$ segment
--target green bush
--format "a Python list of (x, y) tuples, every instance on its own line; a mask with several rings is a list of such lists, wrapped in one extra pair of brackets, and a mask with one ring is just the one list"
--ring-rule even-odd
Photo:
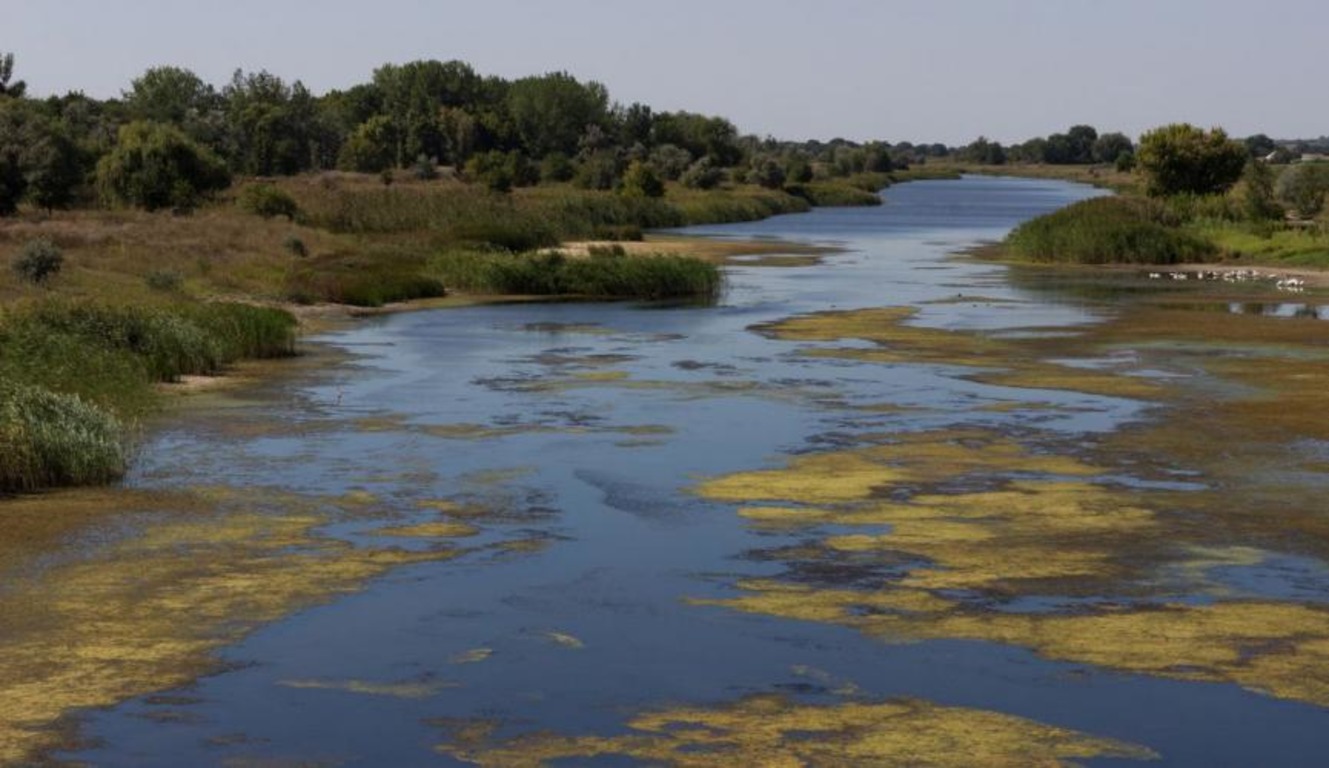
[(633, 161), (629, 166), (623, 177), (621, 192), (627, 195), (651, 198), (658, 198), (665, 195), (665, 185), (653, 167), (640, 161)]
[(107, 483), (120, 477), (126, 469), (127, 454), (123, 439), (123, 428), (114, 416), (74, 395), (57, 393), (36, 387), (0, 381), (0, 493), (26, 492), (54, 486), (74, 486)]
[(241, 209), (267, 219), (282, 215), (292, 222), (298, 216), (299, 210), (296, 200), (288, 193), (272, 184), (255, 184), (245, 187), (241, 192), (237, 201)]
[(21, 248), (19, 254), (12, 265), (14, 270), (22, 279), (37, 285), (43, 285), (51, 278), (61, 271), (64, 261), (63, 252), (53, 241), (44, 238), (27, 241)]
[(517, 295), (570, 296), (605, 299), (663, 299), (678, 298), (714, 300), (723, 288), (723, 273), (714, 265), (698, 259), (679, 256), (628, 256), (613, 247), (598, 250), (588, 259), (570, 259), (558, 253), (519, 254), (473, 250), (451, 250), (432, 259), (429, 268), (451, 288), (481, 293)]
[(1125, 263), (1164, 264), (1205, 260), (1213, 256), (1216, 250), (1212, 244), (1169, 225), (1169, 212), (1160, 205), (1148, 200), (1119, 197), (1103, 197), (1080, 202), (1058, 211), (1024, 223), (1009, 235), (1006, 242), (1010, 252), (1016, 257), (1034, 261), (1091, 264)]
[(151, 290), (167, 293), (179, 292), (183, 285), (183, 276), (178, 272), (171, 270), (155, 270), (148, 273), (145, 277), (145, 283)]
[(197, 144), (174, 126), (138, 121), (120, 127), (117, 145), (97, 165), (97, 185), (104, 200), (109, 203), (137, 206), (150, 211), (167, 208), (191, 210), (200, 200), (229, 185), (230, 177), (225, 164), (209, 150)]

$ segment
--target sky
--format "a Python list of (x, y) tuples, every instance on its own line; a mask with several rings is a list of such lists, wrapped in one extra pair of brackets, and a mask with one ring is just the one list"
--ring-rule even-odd
[(220, 87), (236, 68), (268, 71), (322, 92), (367, 81), (377, 66), (420, 59), (467, 60), (478, 72), (512, 78), (558, 70), (606, 84), (615, 101), (727, 116), (745, 133), (795, 140), (836, 138), (964, 144), (981, 135), (1007, 144), (1085, 124), (1134, 136), (1160, 124), (1181, 121), (1224, 128), (1235, 137), (1261, 132), (1281, 139), (1328, 135), (1329, 2), (1322, 0), (791, 0), (371, 0), (5, 0), (0, 15), (0, 50), (15, 53), (15, 78), (27, 81), (33, 96), (78, 90), (97, 97), (116, 96), (148, 67), (165, 64), (186, 67)]

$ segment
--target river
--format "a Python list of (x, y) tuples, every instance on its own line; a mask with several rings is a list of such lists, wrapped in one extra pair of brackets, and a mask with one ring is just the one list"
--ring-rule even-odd
[[(500, 305), (388, 315), (315, 339), (316, 360), (154, 427), (125, 487), (138, 492), (206, 491), (245, 515), (307, 515), (310, 531), (247, 559), (258, 574), (292, 552), (313, 548), (330, 561), (373, 549), (400, 559), (300, 589), (212, 653), (223, 663), (195, 682), (82, 714), (79, 746), (59, 756), (100, 766), (263, 765), (439, 766), (469, 760), (498, 765), (545, 758), (609, 766), (670, 759), (771, 764), (791, 754), (821, 764), (878, 763), (888, 747), (917, 749), (900, 764), (1065, 761), (1120, 765), (1155, 754), (1163, 765), (1318, 765), (1329, 747), (1325, 699), (1290, 682), (1326, 673), (1243, 663), (1288, 639), (1247, 632), (1245, 614), (1189, 614), (1219, 605), (1321, 609), (1329, 596), (1322, 560), (1230, 534), (1219, 544), (1205, 538), (1183, 555), (1124, 557), (1129, 540), (1171, 537), (1172, 498), (1212, 488), (1203, 466), (1150, 467), (1099, 449), (1127, 429), (1153, 423), (1166, 405), (1129, 387), (1164, 386), (1180, 373), (1152, 358), (1096, 352), (1058, 366), (1122, 382), (1039, 386), (1000, 376), (998, 351), (1099, 326), (1120, 312), (1106, 293), (953, 255), (1031, 218), (1100, 192), (1061, 182), (972, 177), (895, 186), (881, 208), (827, 209), (747, 224), (692, 228), (688, 235), (828, 246), (819, 264), (734, 266), (718, 306), (557, 303)], [(1051, 491), (1061, 506), (1113, 518), (1093, 535), (1050, 523), (1056, 546), (1045, 546), (1015, 517), (974, 521), (974, 510)], [(1137, 649), (1153, 635), (1113, 623), (1129, 616), (1168, 615), (1158, 632), (1197, 638), (1174, 663), (1154, 663)], [(236, 605), (210, 614), (203, 589), (175, 612), (175, 621), (233, 621)], [(845, 327), (782, 326), (782, 322), (832, 310)], [(975, 541), (1026, 562), (979, 561)], [(899, 509), (937, 510), (955, 502), (946, 518), (903, 518)], [(1108, 281), (1123, 291), (1141, 280), (1127, 275)], [(1023, 373), (1045, 374), (1034, 351)]]

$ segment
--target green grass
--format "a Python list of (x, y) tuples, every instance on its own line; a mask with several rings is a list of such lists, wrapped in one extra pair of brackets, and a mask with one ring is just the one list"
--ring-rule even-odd
[(1192, 224), (1188, 229), (1214, 243), (1227, 258), (1257, 262), (1261, 264), (1314, 267), (1329, 267), (1329, 233), (1317, 227), (1294, 228), (1278, 223), (1253, 224), (1215, 221)]
[(152, 384), (186, 375), (217, 373), (226, 364), (240, 359), (288, 355), (294, 352), (295, 319), (283, 311), (232, 303), (203, 304), (117, 305), (99, 302), (47, 299), (10, 309), (0, 316), (0, 493), (36, 490), (44, 487), (104, 483), (124, 472), (130, 424), (149, 410), (155, 400)]
[(1218, 249), (1204, 238), (1178, 228), (1165, 208), (1149, 200), (1124, 197), (1103, 197), (1080, 202), (1024, 223), (1012, 232), (1005, 241), (1009, 253), (1016, 258), (1046, 263), (1109, 264), (1117, 263), (1162, 264), (1210, 260), (1217, 255)]
[(599, 299), (676, 299), (714, 300), (723, 289), (723, 272), (715, 265), (697, 258), (669, 255), (626, 255), (611, 249), (594, 251), (590, 258), (581, 259), (569, 258), (557, 253), (517, 254), (471, 250), (449, 250), (431, 260), (430, 269), (448, 286), (477, 293), (579, 297)]
[(367, 247), (351, 254), (333, 254), (300, 262), (288, 275), (282, 294), (289, 300), (304, 304), (327, 302), (366, 307), (379, 307), (390, 303), (445, 296), (445, 286), (438, 279), (425, 273), (428, 247), (423, 245), (404, 243), (390, 246)]
[(818, 207), (861, 207), (882, 205), (882, 198), (874, 191), (866, 190), (854, 184), (828, 181), (816, 181), (805, 184), (787, 186), (785, 191), (807, 201), (810, 205)]

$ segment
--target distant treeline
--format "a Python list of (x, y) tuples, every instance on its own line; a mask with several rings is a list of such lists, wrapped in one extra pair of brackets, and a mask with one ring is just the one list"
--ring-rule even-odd
[[(1046, 137), (1036, 137), (1019, 144), (1006, 145), (981, 137), (964, 147), (952, 150), (956, 157), (964, 162), (994, 165), (1013, 163), (1027, 163), (1057, 165), (1108, 164), (1124, 171), (1134, 169), (1138, 146), (1121, 132), (1100, 133), (1091, 125), (1076, 125), (1061, 133), (1055, 133)], [(1289, 163), (1307, 154), (1329, 154), (1329, 138), (1288, 140), (1274, 140), (1264, 134), (1256, 134), (1241, 141), (1251, 158), (1266, 158), (1276, 163)]]
[(677, 181), (702, 190), (729, 180), (772, 187), (900, 169), (949, 152), (946, 146), (835, 141), (795, 143), (745, 136), (726, 118), (685, 112), (659, 112), (644, 104), (616, 104), (603, 85), (558, 72), (510, 80), (480, 74), (463, 61), (419, 61), (377, 68), (368, 82), (317, 96), (299, 81), (289, 82), (272, 73), (238, 71), (219, 89), (185, 68), (162, 66), (147, 70), (116, 98), (99, 100), (79, 92), (39, 99), (26, 97), (26, 84), (14, 78), (14, 58), (0, 55), (0, 215), (13, 212), (22, 200), (49, 209), (95, 203), (184, 208), (229, 183), (230, 176), (275, 177), (332, 169), (386, 175), (402, 170), (430, 178), (441, 166), (500, 190), (543, 182), (571, 182), (588, 189), (617, 189), (635, 166), (635, 182), (651, 193), (655, 181)]

